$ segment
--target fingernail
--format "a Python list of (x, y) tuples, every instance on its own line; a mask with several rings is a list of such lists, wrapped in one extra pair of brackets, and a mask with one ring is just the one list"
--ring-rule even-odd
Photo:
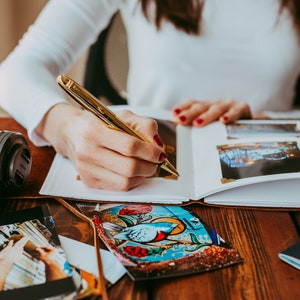
[(186, 119), (187, 118), (183, 115), (179, 117), (180, 121), (184, 122)]
[(166, 160), (167, 156), (165, 153), (161, 153), (159, 158), (159, 162), (160, 161), (162, 162)]
[(222, 117), (225, 122), (228, 121), (228, 117), (226, 116), (222, 116)]
[(202, 124), (203, 123), (203, 119), (199, 118), (194, 121), (198, 124)]
[(182, 111), (179, 109), (174, 109), (174, 113), (177, 114), (178, 114)]
[(153, 138), (157, 145), (161, 147), (163, 147), (163, 144), (159, 136), (157, 135), (156, 134)]

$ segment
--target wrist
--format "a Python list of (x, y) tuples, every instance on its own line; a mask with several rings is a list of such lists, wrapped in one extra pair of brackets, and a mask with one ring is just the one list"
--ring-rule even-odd
[(68, 144), (68, 133), (72, 127), (72, 124), (74, 124), (74, 119), (75, 117), (83, 114), (83, 111), (79, 108), (68, 103), (58, 103), (51, 108), (46, 114), (40, 124), (36, 127), (36, 132), (51, 144), (55, 149), (59, 153), (65, 156), (68, 156), (68, 146), (65, 144)]

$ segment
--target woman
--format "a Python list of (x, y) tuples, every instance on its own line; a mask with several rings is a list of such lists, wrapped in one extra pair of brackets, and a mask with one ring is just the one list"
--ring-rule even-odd
[(209, 0), (165, 0), (109, 0), (51, 0), (18, 46), (2, 65), (0, 71), (0, 96), (1, 106), (28, 129), (31, 139), (38, 145), (50, 144), (60, 153), (73, 161), (83, 181), (89, 186), (117, 190), (127, 190), (141, 183), (155, 172), (157, 164), (166, 158), (154, 121), (137, 117), (125, 111), (120, 115), (129, 124), (146, 136), (151, 143), (144, 143), (126, 135), (109, 130), (88, 114), (67, 103), (55, 80), (56, 76), (66, 71), (72, 64), (96, 39), (100, 31), (104, 29), (113, 14), (120, 9), (128, 35), (130, 67), (128, 77), (128, 91), (130, 104), (172, 109), (180, 124), (186, 125), (203, 126), (215, 120), (226, 123), (241, 118), (250, 118), (252, 113), (260, 113), (265, 110), (288, 110), (292, 106), (294, 87), (299, 72), (300, 50), (298, 38), (300, 6), (296, 0), (229, 0), (225, 1)]

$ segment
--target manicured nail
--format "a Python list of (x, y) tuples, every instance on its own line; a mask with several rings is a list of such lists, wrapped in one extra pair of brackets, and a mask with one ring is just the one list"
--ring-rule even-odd
[(177, 114), (178, 114), (182, 111), (181, 110), (177, 108), (178, 109), (174, 109), (174, 113)]
[(186, 119), (187, 118), (183, 115), (179, 117), (180, 121), (184, 122)]
[(196, 123), (200, 125), (201, 124), (203, 123), (203, 119), (199, 118), (197, 120), (196, 118)]
[(222, 117), (225, 122), (228, 121), (228, 117), (226, 116), (222, 116)]
[(167, 156), (165, 153), (161, 153), (159, 158), (159, 162), (160, 161), (162, 162), (166, 160)]
[(159, 136), (157, 135), (156, 134), (153, 138), (157, 145), (161, 147), (163, 147), (163, 144)]

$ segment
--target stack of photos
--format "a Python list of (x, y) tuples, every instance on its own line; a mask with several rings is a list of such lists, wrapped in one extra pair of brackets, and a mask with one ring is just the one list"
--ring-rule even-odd
[(76, 269), (69, 264), (64, 250), (61, 246), (55, 227), (54, 221), (50, 214), (47, 206), (42, 206), (0, 215), (0, 299), (80, 299), (91, 293), (91, 289), (86, 280), (82, 277), (81, 270)]

